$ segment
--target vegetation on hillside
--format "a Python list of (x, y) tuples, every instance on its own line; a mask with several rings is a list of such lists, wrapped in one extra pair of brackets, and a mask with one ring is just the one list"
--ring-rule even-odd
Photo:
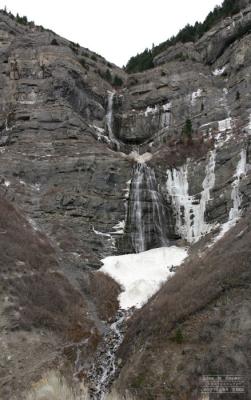
[(20, 16), (17, 12), (16, 16), (10, 11), (7, 10), (6, 5), (5, 8), (2, 10), (0, 11), (2, 12), (9, 17), (14, 20), (18, 23), (24, 25), (34, 26), (34, 22), (32, 21), (28, 21), (28, 18), (25, 16)]
[(145, 51), (134, 56), (130, 58), (125, 68), (126, 72), (130, 73), (134, 73), (143, 71), (151, 68), (154, 66), (153, 61), (154, 57), (178, 42), (186, 43), (187, 42), (194, 42), (200, 38), (205, 33), (209, 30), (217, 23), (221, 20), (229, 16), (231, 16), (239, 12), (241, 8), (240, 3), (235, 0), (224, 0), (221, 6), (216, 6), (213, 11), (208, 14), (204, 22), (197, 22), (193, 25), (187, 24), (184, 28), (179, 31), (177, 35), (172, 37), (156, 46), (153, 46), (152, 49), (145, 49)]

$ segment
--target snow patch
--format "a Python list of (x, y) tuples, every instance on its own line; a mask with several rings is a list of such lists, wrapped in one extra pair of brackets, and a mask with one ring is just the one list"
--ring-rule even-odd
[(123, 221), (119, 221), (118, 224), (117, 223), (114, 227), (113, 225), (114, 232), (112, 233), (117, 234), (122, 234), (124, 233), (125, 225), (125, 220), (121, 220)]
[(119, 296), (120, 307), (123, 309), (128, 309), (132, 307), (140, 308), (152, 296), (157, 292), (164, 281), (174, 273), (172, 267), (179, 266), (187, 256), (187, 249), (175, 246), (152, 249), (141, 253), (107, 257), (101, 260), (103, 265), (100, 270), (110, 276), (122, 286), (123, 291)]
[(226, 66), (221, 67), (223, 68), (216, 68), (212, 73), (213, 76), (220, 76), (225, 72), (226, 68)]
[(5, 186), (8, 187), (9, 187), (11, 183), (9, 182), (11, 181), (5, 180), (4, 183)]
[(98, 231), (93, 227), (92, 228), (94, 233), (97, 235), (109, 238), (110, 239), (112, 239), (111, 235), (109, 233), (105, 233)]
[(202, 95), (202, 89), (198, 89), (197, 91), (192, 93), (191, 98), (191, 104), (193, 107), (196, 103), (197, 99), (201, 97)]
[(218, 128), (220, 132), (225, 132), (223, 131), (231, 130), (232, 126), (232, 119), (230, 116), (229, 118), (219, 121), (218, 122)]
[(149, 105), (145, 111), (145, 115), (146, 117), (150, 114), (154, 114), (158, 113), (159, 109), (157, 105), (153, 106), (155, 107), (150, 107)]
[(145, 117), (146, 117), (149, 115), (160, 115), (160, 127), (162, 128), (169, 127), (170, 122), (170, 118), (171, 102), (168, 102), (162, 105), (154, 105), (153, 107), (149, 106), (147, 108), (144, 113)]
[(249, 121), (247, 129), (248, 129), (249, 133), (251, 133), (251, 113), (249, 116)]
[(127, 181), (126, 184), (126, 188), (122, 190), (125, 192), (124, 198), (127, 200), (129, 198), (130, 192), (131, 179)]
[(152, 158), (152, 154), (148, 152), (145, 153), (141, 155), (137, 152), (136, 151), (132, 151), (129, 155), (128, 158), (131, 159), (140, 164), (150, 161)]

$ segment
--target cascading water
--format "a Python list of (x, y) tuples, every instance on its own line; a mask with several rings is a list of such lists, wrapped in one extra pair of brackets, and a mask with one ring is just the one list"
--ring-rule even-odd
[(106, 335), (101, 345), (98, 349), (93, 365), (88, 375), (88, 379), (90, 383), (90, 389), (89, 387), (90, 396), (90, 400), (103, 400), (108, 390), (114, 379), (117, 368), (116, 357), (116, 353), (124, 338), (123, 329), (125, 322), (132, 312), (125, 310), (119, 310), (116, 317), (115, 322), (111, 324), (109, 332)]
[(142, 252), (150, 248), (155, 247), (165, 246), (168, 244), (167, 235), (167, 225), (168, 227), (166, 212), (161, 194), (158, 190), (158, 185), (156, 179), (154, 170), (145, 163), (144, 162), (135, 164), (133, 172), (133, 176), (131, 184), (127, 221), (127, 226), (130, 227), (132, 247), (136, 253)]
[(120, 146), (119, 142), (118, 141), (115, 137), (113, 131), (113, 101), (115, 93), (113, 92), (108, 92), (108, 104), (106, 118), (107, 128), (108, 132), (108, 136), (111, 142), (115, 144), (117, 150), (119, 150)]

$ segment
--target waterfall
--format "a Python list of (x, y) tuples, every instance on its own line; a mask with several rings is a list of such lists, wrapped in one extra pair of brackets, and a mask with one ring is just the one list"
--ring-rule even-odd
[(143, 211), (142, 212), (141, 193), (144, 174), (141, 167), (145, 164), (137, 164), (137, 168), (135, 170), (132, 185), (134, 185), (133, 208), (132, 217), (135, 222), (136, 229), (133, 235), (133, 241), (134, 247), (136, 252), (143, 252), (145, 249), (144, 223), (142, 219), (142, 215)]
[(119, 144), (118, 140), (116, 140), (116, 139), (113, 132), (113, 101), (115, 93), (113, 92), (108, 91), (108, 104), (107, 108), (106, 121), (108, 133), (108, 136), (111, 142), (115, 144), (117, 150), (119, 150), (120, 145)]
[(116, 353), (123, 340), (124, 336), (123, 329), (127, 319), (128, 319), (131, 314), (131, 311), (119, 310), (115, 319), (115, 322), (112, 323), (108, 332), (105, 336), (104, 340), (98, 349), (93, 365), (88, 375), (88, 379), (90, 383), (90, 386), (89, 390), (90, 394), (90, 400), (103, 400), (115, 376), (117, 368), (116, 357)]
[(133, 175), (131, 183), (129, 202), (127, 221), (127, 226), (130, 227), (132, 247), (136, 253), (142, 252), (150, 248), (161, 246), (165, 246), (168, 244), (167, 235), (167, 219), (166, 212), (161, 194), (159, 192), (154, 170), (145, 163), (144, 162), (136, 164), (133, 170)]
[(176, 212), (176, 227), (179, 234), (189, 242), (195, 242), (199, 240), (202, 235), (208, 233), (212, 227), (205, 222), (205, 218), (206, 206), (210, 199), (210, 192), (213, 188), (215, 183), (215, 159), (216, 153), (214, 149), (210, 154), (206, 168), (206, 174), (202, 186), (203, 190), (200, 194), (200, 199), (194, 196), (189, 196), (188, 173), (188, 166), (187, 164), (178, 169), (168, 170), (167, 173), (167, 191), (171, 199)]

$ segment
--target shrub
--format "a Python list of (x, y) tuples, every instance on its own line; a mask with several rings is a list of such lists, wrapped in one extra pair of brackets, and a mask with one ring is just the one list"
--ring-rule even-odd
[(20, 17), (18, 13), (17, 12), (16, 18), (16, 22), (20, 24), (26, 25), (28, 24), (28, 20), (26, 16), (21, 17), (21, 15)]
[(100, 75), (100, 77), (106, 80), (107, 82), (112, 83), (113, 79), (110, 71), (107, 67), (106, 71), (101, 70), (99, 69), (95, 71)]
[(182, 331), (180, 327), (178, 327), (175, 331), (174, 335), (171, 339), (178, 344), (180, 344), (184, 341), (184, 337)]
[(59, 45), (56, 39), (54, 38), (53, 40), (52, 38), (51, 45), (58, 46)]
[(74, 53), (78, 54), (78, 53), (80, 46), (79, 44), (72, 41), (70, 41), (70, 43), (69, 47), (71, 48)]
[(90, 274), (90, 284), (88, 289), (89, 293), (93, 300), (96, 306), (99, 317), (104, 320), (108, 320), (114, 317), (119, 307), (118, 296), (121, 290), (119, 285), (111, 278), (103, 273), (99, 271)]
[(117, 87), (121, 87), (123, 85), (123, 81), (120, 77), (119, 78), (116, 74), (113, 80), (113, 85)]
[(185, 124), (182, 129), (182, 134), (186, 136), (187, 138), (191, 139), (193, 130), (192, 127), (192, 123), (191, 119), (187, 118), (185, 122)]
[(174, 58), (179, 61), (186, 61), (188, 58), (188, 56), (183, 54), (184, 53), (179, 52), (181, 53), (177, 53)]
[(82, 66), (87, 70), (89, 70), (89, 67), (87, 63), (86, 62), (85, 58), (81, 58), (79, 61)]

